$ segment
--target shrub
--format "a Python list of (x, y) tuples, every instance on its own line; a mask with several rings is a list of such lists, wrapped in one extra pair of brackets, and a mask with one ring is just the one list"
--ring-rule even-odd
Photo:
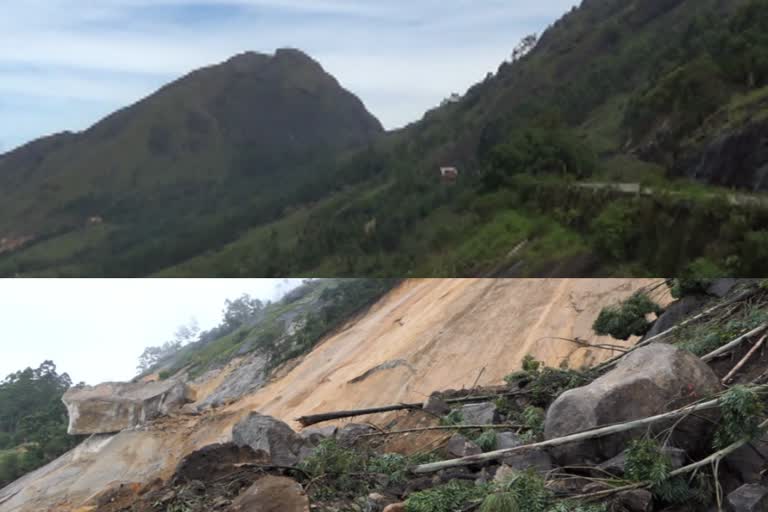
[(715, 279), (726, 274), (717, 264), (705, 258), (698, 258), (688, 266), (681, 277), (672, 280), (670, 292), (674, 298), (681, 298), (687, 296), (706, 292), (708, 288)]
[(158, 375), (160, 380), (166, 380), (172, 376), (173, 372), (170, 370), (161, 370)]
[(758, 436), (760, 432), (759, 425), (764, 413), (764, 406), (756, 392), (743, 386), (738, 385), (733, 387), (723, 395), (719, 402), (722, 415), (720, 427), (715, 436), (715, 448), (723, 448), (735, 442), (745, 439), (752, 439)]
[(483, 452), (489, 452), (495, 450), (497, 447), (497, 439), (495, 431), (490, 429), (482, 432), (472, 440), (480, 447)]
[(593, 330), (600, 335), (610, 335), (617, 339), (626, 340), (633, 336), (641, 336), (647, 332), (651, 324), (645, 317), (650, 313), (661, 314), (662, 308), (650, 299), (646, 293), (637, 292), (629, 298), (618, 305), (609, 307), (602, 310), (593, 325)]
[(463, 425), (464, 421), (463, 415), (459, 409), (453, 409), (446, 415), (440, 420), (440, 424), (444, 426), (448, 426)]
[(489, 492), (489, 486), (475, 485), (470, 483), (453, 481), (445, 485), (431, 489), (411, 494), (405, 502), (407, 512), (443, 512), (459, 510), (463, 509), (472, 502), (481, 500)]
[(342, 448), (333, 438), (321, 442), (311, 455), (299, 466), (314, 478), (323, 481), (316, 488), (315, 495), (321, 498), (330, 498), (341, 495), (350, 495), (354, 496), (368, 491), (368, 483), (366, 479), (359, 476), (365, 472), (367, 458), (364, 454), (354, 450)]

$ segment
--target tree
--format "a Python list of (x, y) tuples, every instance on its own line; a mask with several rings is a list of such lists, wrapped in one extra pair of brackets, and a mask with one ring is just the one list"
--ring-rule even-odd
[(262, 301), (247, 294), (243, 294), (242, 296), (234, 300), (225, 300), (225, 308), (223, 312), (224, 318), (224, 323), (231, 328), (236, 328), (241, 326), (250, 318), (263, 309), (264, 305)]
[(512, 62), (516, 62), (524, 57), (534, 49), (538, 43), (538, 35), (534, 33), (526, 36), (522, 39), (514, 49), (511, 58)]

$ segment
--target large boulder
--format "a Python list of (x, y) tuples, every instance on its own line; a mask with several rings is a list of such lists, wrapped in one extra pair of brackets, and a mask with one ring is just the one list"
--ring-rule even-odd
[[(640, 349), (624, 357), (613, 370), (586, 386), (565, 392), (548, 409), (545, 424), (545, 438), (551, 439), (599, 427), (659, 414), (714, 394), (720, 390), (719, 379), (709, 367), (692, 354), (669, 345), (658, 343)], [(604, 461), (622, 452), (630, 440), (643, 436), (648, 430), (642, 427), (634, 430), (561, 446), (551, 451), (553, 455), (562, 465), (580, 465)], [(713, 427), (710, 420), (690, 417), (678, 425), (671, 440), (672, 445), (684, 449), (692, 456), (709, 447), (709, 436)], [(655, 429), (666, 429), (669, 424), (656, 424)]]
[(63, 395), (62, 400), (67, 408), (69, 417), (68, 433), (73, 435), (113, 433), (141, 425), (155, 418), (168, 414), (186, 403), (188, 394), (187, 386), (182, 382), (174, 380), (144, 383), (106, 383), (95, 386), (80, 386), (71, 388)]
[(285, 423), (272, 417), (253, 412), (233, 427), (232, 440), (237, 446), (249, 446), (255, 451), (265, 453), (270, 459), (271, 463), (276, 465), (291, 466), (295, 465), (299, 460), (304, 440)]
[(241, 493), (234, 501), (231, 508), (231, 512), (309, 512), (310, 508), (309, 500), (301, 485), (289, 478), (273, 476), (265, 476), (256, 481), (253, 485)]

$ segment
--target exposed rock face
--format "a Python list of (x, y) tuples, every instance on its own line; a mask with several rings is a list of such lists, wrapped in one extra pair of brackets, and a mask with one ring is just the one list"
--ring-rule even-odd
[(748, 188), (755, 190), (765, 190), (768, 185), (768, 130), (768, 122), (749, 124), (736, 131), (725, 134), (709, 142), (706, 147), (698, 147), (683, 157), (675, 166), (675, 173), (712, 184)]
[(260, 388), (266, 382), (268, 358), (265, 355), (257, 354), (251, 357), (251, 360), (239, 367), (212, 393), (196, 406), (200, 410), (213, 406), (219, 406), (228, 402), (239, 398)]
[(310, 512), (309, 500), (300, 484), (290, 478), (271, 476), (266, 476), (256, 481), (253, 485), (238, 496), (232, 505), (231, 512)]
[(67, 391), (61, 399), (68, 409), (69, 419), (68, 433), (72, 435), (114, 433), (141, 425), (154, 418), (165, 415), (184, 404), (187, 399), (187, 389), (183, 382), (170, 380), (150, 383), (107, 383), (96, 386), (76, 387)]
[(302, 438), (285, 423), (277, 419), (254, 412), (235, 425), (232, 432), (232, 438), (234, 443), (240, 446), (250, 446), (253, 450), (267, 454), (273, 464), (288, 466), (293, 466), (298, 462), (303, 442)]
[[(550, 439), (597, 427), (655, 415), (716, 393), (720, 388), (719, 380), (712, 370), (692, 354), (669, 345), (660, 343), (647, 346), (626, 356), (615, 369), (584, 387), (571, 390), (561, 395), (552, 405), (548, 411), (545, 423), (545, 437)], [(589, 461), (597, 463), (619, 454), (629, 441), (644, 434), (645, 428), (559, 447), (551, 452), (562, 465), (583, 464)], [(693, 454), (706, 447), (701, 445), (713, 427), (708, 422), (691, 418), (676, 427), (671, 443)], [(655, 427), (665, 428), (664, 424)]]

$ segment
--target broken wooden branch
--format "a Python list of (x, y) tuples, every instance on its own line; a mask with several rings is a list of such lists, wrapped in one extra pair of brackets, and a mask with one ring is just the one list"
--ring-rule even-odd
[(522, 425), (516, 424), (491, 424), (489, 425), (462, 425), (442, 426), (424, 427), (400, 430), (386, 431), (375, 433), (365, 434), (360, 437), (368, 437), (385, 436), (401, 434), (422, 432), (429, 431), (433, 431), (470, 430), (491, 430), (514, 429), (526, 428)]
[[(319, 423), (365, 415), (411, 409), (422, 410), (423, 403), (402, 403), (399, 404), (362, 409), (332, 412), (303, 416), (296, 419), (304, 428)], [(524, 389), (510, 392), (487, 395), (469, 396), (447, 399), (443, 400), (449, 404), (453, 404), (479, 402), (505, 397), (523, 395), (527, 393)]]
[(396, 411), (408, 409), (422, 409), (422, 403), (401, 403), (401, 404), (363, 409), (353, 410), (341, 411), (304, 416), (296, 419), (304, 428), (318, 423), (329, 421), (372, 414)]
[(736, 348), (745, 341), (762, 332), (768, 328), (768, 323), (761, 325), (749, 332), (738, 337), (732, 341), (709, 353), (701, 358), (701, 361), (708, 362), (727, 353)]
[[(429, 473), (448, 468), (476, 464), (498, 459), (512, 453), (527, 450), (557, 446), (627, 431), (662, 421), (671, 419), (708, 409), (716, 408), (719, 404), (719, 398), (710, 400), (691, 405), (665, 413), (613, 425), (599, 427), (582, 432), (527, 445), (488, 452), (483, 454), (475, 455), (416, 466), (413, 470), (414, 473)], [(768, 390), (768, 386), (758, 386), (751, 389), (757, 391)]]
[(726, 385), (751, 358), (760, 348), (768, 337), (768, 334), (761, 336), (760, 340), (750, 349), (750, 350), (734, 367), (722, 380), (722, 384)]

